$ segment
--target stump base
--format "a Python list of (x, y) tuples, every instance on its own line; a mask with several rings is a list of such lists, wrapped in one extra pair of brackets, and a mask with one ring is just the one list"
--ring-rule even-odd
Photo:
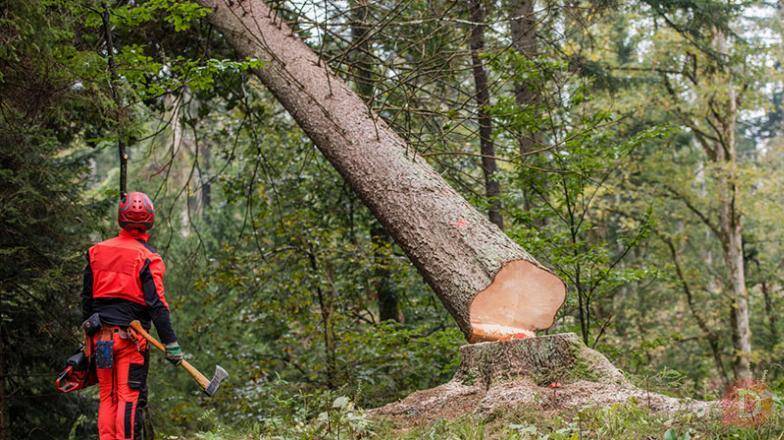
[(680, 399), (646, 391), (633, 386), (613, 364), (600, 353), (588, 348), (573, 332), (532, 338), (464, 345), (460, 350), (461, 365), (451, 381), (435, 388), (416, 392), (401, 400), (370, 411), (370, 416), (390, 419), (400, 426), (414, 426), (468, 414), (488, 414), (501, 409), (523, 406), (544, 410), (570, 409), (626, 402), (632, 400), (655, 411), (673, 412), (683, 410), (706, 414), (713, 408), (709, 402)]

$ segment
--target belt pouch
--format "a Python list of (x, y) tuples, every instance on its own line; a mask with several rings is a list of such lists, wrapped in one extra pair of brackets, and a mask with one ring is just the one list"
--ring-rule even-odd
[(101, 322), (100, 317), (98, 313), (95, 313), (82, 323), (82, 327), (85, 333), (89, 336), (94, 335), (97, 331), (101, 329)]
[(94, 353), (96, 365), (96, 368), (109, 369), (113, 367), (113, 338), (108, 340), (100, 340), (95, 343), (95, 351)]

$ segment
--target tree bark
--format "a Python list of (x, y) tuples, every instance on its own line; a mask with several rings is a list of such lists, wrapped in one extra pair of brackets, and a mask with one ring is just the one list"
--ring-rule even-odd
[[(510, 30), (513, 48), (526, 58), (531, 59), (537, 57), (537, 30), (534, 12), (534, 0), (513, 0), (510, 6)], [(535, 113), (540, 100), (538, 91), (533, 85), (518, 81), (514, 85), (515, 100), (518, 107)], [(541, 136), (538, 131), (530, 130), (523, 130), (518, 137), (518, 143), (521, 160), (525, 161), (528, 156), (541, 145)], [(524, 208), (529, 211), (532, 207), (531, 195), (524, 192)]]
[[(720, 184), (725, 189), (720, 191), (720, 224), (723, 237), (724, 259), (730, 274), (728, 274), (733, 295), (733, 330), (737, 336), (733, 338), (735, 349), (735, 375), (738, 380), (751, 379), (750, 359), (751, 351), (751, 333), (749, 321), (748, 292), (745, 283), (745, 270), (742, 252), (742, 240), (741, 235), (742, 229), (740, 216), (737, 212), (736, 201), (737, 189), (734, 183), (727, 182), (726, 179), (720, 179)], [(735, 167), (734, 161), (727, 166)]]
[(470, 49), (473, 75), (475, 86), (475, 98), (477, 109), (477, 121), (479, 128), (479, 133), (481, 160), (485, 183), (485, 191), (489, 206), (488, 211), (489, 220), (503, 230), (504, 226), (499, 197), (500, 193), (500, 186), (496, 177), (497, 169), (494, 142), (492, 136), (492, 119), (489, 113), (490, 98), (487, 75), (480, 57), (484, 50), (485, 8), (481, 0), (470, 0), (469, 5), (471, 20)]
[(207, 216), (211, 205), (212, 197), (210, 176), (212, 163), (211, 145), (207, 144), (206, 140), (202, 140), (197, 146), (200, 158), (200, 167), (198, 171), (199, 177), (199, 188), (201, 215), (203, 220), (208, 220)]
[(376, 219), (371, 226), (370, 232), (373, 249), (373, 287), (376, 294), (379, 317), (380, 322), (391, 320), (398, 322), (403, 322), (403, 317), (399, 305), (398, 297), (389, 267), (391, 250), (393, 243), (391, 238), (387, 233), (383, 226)]
[(765, 306), (765, 310), (768, 321), (769, 330), (771, 341), (770, 345), (771, 347), (776, 345), (779, 339), (778, 334), (777, 314), (774, 308), (773, 299), (771, 295), (770, 288), (766, 281), (762, 281), (761, 285), (761, 289), (763, 296)]
[[(393, 320), (401, 322), (402, 318), (396, 293), (389, 268), (389, 250), (393, 244), (391, 238), (378, 221), (374, 220), (370, 229), (373, 258), (373, 288), (376, 296), (379, 313), (379, 321)], [(373, 79), (373, 64), (370, 55), (372, 49), (368, 33), (369, 27), (368, 21), (369, 9), (367, 0), (356, 0), (351, 3), (351, 33), (354, 49), (352, 55), (352, 68), (357, 91), (370, 109), (374, 98), (375, 89)]]
[[(606, 358), (600, 353), (588, 347), (574, 333), (565, 333), (545, 336), (529, 341), (513, 341), (462, 346), (460, 350), (461, 364), (454, 377), (457, 381), (480, 383), (487, 388), (494, 384), (526, 377), (543, 386), (588, 378), (623, 385), (631, 385), (627, 378)], [(576, 371), (577, 367), (581, 367), (583, 371)]]
[(110, 9), (106, 1), (101, 3), (102, 9), (102, 28), (104, 35), (104, 42), (106, 46), (107, 60), (107, 65), (109, 72), (109, 84), (110, 94), (117, 108), (117, 118), (116, 122), (119, 128), (116, 133), (117, 137), (117, 141), (119, 165), (119, 195), (121, 199), (124, 199), (127, 192), (127, 167), (128, 157), (126, 146), (125, 133), (122, 132), (123, 119), (122, 104), (122, 99), (117, 88), (118, 80), (117, 67), (114, 57), (115, 49), (113, 41), (110, 20)]
[[(752, 376), (750, 364), (751, 350), (751, 331), (749, 321), (748, 294), (745, 278), (745, 262), (743, 256), (741, 213), (738, 208), (737, 167), (737, 159), (735, 135), (738, 112), (736, 91), (731, 79), (726, 84), (726, 101), (723, 105), (725, 113), (718, 121), (721, 128), (720, 138), (724, 141), (715, 145), (714, 152), (718, 167), (719, 222), (724, 258), (733, 295), (734, 330), (737, 334), (735, 341), (735, 375), (737, 380), (749, 380)], [(722, 31), (717, 31), (715, 43), (716, 49), (721, 53), (727, 53), (727, 38)]]
[(442, 301), (469, 340), (498, 339), (521, 333), (532, 335), (535, 330), (549, 328), (565, 298), (565, 284), (489, 221), (452, 188), (381, 119), (366, 107), (360, 98), (317, 57), (265, 3), (259, 0), (223, 1), (199, 0), (214, 10), (209, 19), (225, 36), (241, 56), (257, 58), (266, 64), (255, 72), (398, 243)]
[[(331, 290), (322, 289), (320, 281), (315, 281), (314, 287), (321, 317), (322, 335), (323, 337), (326, 369), (325, 373), (326, 379), (326, 384), (329, 389), (335, 389), (337, 386), (337, 381), (336, 344), (333, 324), (332, 320), (333, 304), (333, 296)], [(308, 258), (313, 272), (318, 274), (320, 270), (315, 252), (308, 242)]]

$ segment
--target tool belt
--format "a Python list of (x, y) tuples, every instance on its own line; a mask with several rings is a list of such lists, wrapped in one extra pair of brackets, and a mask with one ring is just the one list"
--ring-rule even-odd
[(55, 386), (58, 391), (66, 393), (85, 388), (97, 383), (96, 368), (113, 368), (113, 343), (115, 334), (121, 339), (129, 339), (135, 342), (138, 352), (144, 353), (148, 349), (146, 340), (130, 328), (113, 325), (105, 325), (101, 323), (100, 317), (96, 312), (81, 324), (84, 331), (84, 342), (78, 351), (67, 360), (66, 367), (56, 378)]
[(103, 325), (95, 334), (98, 341), (106, 340), (112, 340), (116, 333), (121, 339), (132, 339), (133, 337), (131, 333), (129, 328), (125, 327), (115, 326), (107, 326)]
[(136, 349), (141, 353), (147, 352), (147, 342), (135, 332), (132, 328), (113, 325), (103, 325), (92, 337), (92, 346), (93, 350), (91, 354), (95, 359), (96, 368), (112, 368), (114, 363), (114, 350), (115, 336), (125, 340), (130, 340), (136, 345)]

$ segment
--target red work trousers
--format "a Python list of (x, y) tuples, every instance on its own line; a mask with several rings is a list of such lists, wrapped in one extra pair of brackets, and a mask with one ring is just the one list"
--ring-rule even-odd
[(109, 326), (101, 329), (93, 338), (95, 352), (102, 351), (98, 343), (103, 343), (103, 358), (111, 357), (111, 366), (107, 369), (105, 360), (103, 366), (97, 362), (97, 373), (100, 401), (98, 415), (99, 440), (131, 440), (142, 439), (143, 410), (146, 406), (147, 392), (148, 351), (146, 341), (128, 330)]

